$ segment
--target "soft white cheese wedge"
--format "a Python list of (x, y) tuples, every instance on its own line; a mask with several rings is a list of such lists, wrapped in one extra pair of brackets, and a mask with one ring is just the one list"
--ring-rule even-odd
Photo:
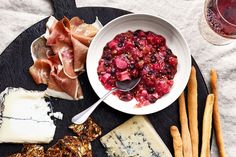
[(130, 119), (107, 134), (100, 139), (100, 140), (103, 145), (107, 150), (107, 155), (110, 157), (172, 157), (172, 156), (168, 149), (149, 121), (145, 116), (134, 116), (134, 117)]
[(20, 88), (8, 88), (3, 92), (2, 92), (0, 96), (1, 100), (0, 99), (0, 104), (3, 108), (3, 111), (1, 112), (2, 122), (0, 129), (0, 143), (49, 143), (53, 139), (55, 132), (56, 127), (53, 121), (48, 114), (51, 112), (49, 105), (44, 98), (45, 92), (34, 91), (30, 91)]

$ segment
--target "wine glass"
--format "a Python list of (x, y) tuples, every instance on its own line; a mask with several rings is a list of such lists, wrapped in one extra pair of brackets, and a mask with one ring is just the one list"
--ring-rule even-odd
[(204, 11), (204, 15), (200, 18), (199, 23), (199, 28), (202, 35), (207, 41), (215, 45), (225, 45), (231, 43), (235, 38), (236, 40), (236, 0), (206, 0), (205, 2)]

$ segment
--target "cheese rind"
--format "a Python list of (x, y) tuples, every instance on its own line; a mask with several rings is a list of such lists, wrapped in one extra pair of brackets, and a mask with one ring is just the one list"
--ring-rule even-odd
[(172, 157), (172, 156), (168, 149), (149, 121), (145, 116), (134, 116), (134, 117), (130, 119), (107, 134), (100, 139), (100, 140), (103, 145), (107, 150), (107, 155), (110, 157)]
[(55, 133), (56, 126), (55, 126), (53, 121), (48, 114), (51, 110), (48, 103), (44, 100), (45, 93), (37, 91), (29, 91), (22, 88), (8, 88), (0, 94), (0, 103), (2, 111), (1, 113), (2, 123), (0, 129), (0, 143), (48, 143), (52, 140)]

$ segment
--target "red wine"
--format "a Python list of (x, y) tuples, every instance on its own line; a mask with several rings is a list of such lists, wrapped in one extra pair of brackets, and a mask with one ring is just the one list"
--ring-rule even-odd
[(205, 11), (205, 13), (206, 19), (210, 27), (218, 34), (225, 37), (230, 38), (236, 38), (236, 0), (211, 0), (207, 5)]

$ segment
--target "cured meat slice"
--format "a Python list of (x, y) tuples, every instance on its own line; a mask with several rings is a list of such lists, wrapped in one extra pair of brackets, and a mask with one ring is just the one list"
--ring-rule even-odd
[(87, 53), (88, 47), (83, 44), (79, 41), (77, 40), (73, 37), (71, 37), (72, 42), (73, 44), (74, 60), (74, 70), (75, 72), (82, 71), (83, 71), (85, 62), (86, 60)]
[(35, 39), (31, 45), (31, 55), (33, 59), (33, 61), (36, 61), (38, 59), (44, 59), (51, 55), (52, 53), (53, 55), (52, 49), (48, 46), (46, 46), (46, 42), (47, 42), (45, 38), (41, 36), (42, 37), (36, 39), (36, 41)]
[(71, 27), (70, 29), (72, 34), (82, 35), (88, 37), (94, 37), (98, 31), (98, 28), (96, 27), (92, 24), (90, 24), (84, 23), (84, 21), (77, 17), (75, 17), (71, 19), (70, 22)]
[(53, 76), (51, 75), (49, 76), (48, 87), (49, 89), (60, 92), (64, 92), (64, 90), (60, 88), (60, 87), (53, 78)]
[(47, 84), (48, 82), (51, 69), (51, 62), (49, 60), (45, 59), (40, 59), (35, 61), (34, 65), (33, 65), (29, 68), (29, 72), (33, 78), (36, 84)]
[[(57, 75), (54, 73), (51, 74), (52, 77), (59, 87), (64, 91), (70, 96), (76, 100), (78, 100), (78, 99), (83, 97), (82, 92), (82, 90), (79, 82), (77, 78), (75, 79), (71, 79), (66, 76), (64, 72), (65, 71), (62, 71)], [(78, 95), (79, 92), (82, 95)]]
[(85, 20), (83, 20), (78, 17), (74, 17), (70, 20), (71, 30), (77, 29), (75, 28), (84, 23), (84, 21)]
[(65, 17), (59, 21), (52, 16), (51, 16), (46, 24), (46, 33), (42, 36), (34, 41), (31, 46), (31, 54), (34, 61), (34, 64), (30, 67), (29, 72), (32, 76), (34, 80), (37, 84), (44, 84), (49, 85), (45, 93), (50, 96), (57, 97), (65, 99), (76, 99), (74, 100), (82, 99), (83, 97), (82, 89), (78, 80), (78, 75), (84, 71), (84, 66), (86, 58), (88, 47), (93, 38), (96, 34), (100, 28), (101, 24), (97, 18), (94, 24), (86, 24), (81, 18), (75, 17), (70, 20), (66, 17)]
[(59, 55), (57, 54), (53, 54), (55, 55), (50, 56), (49, 55), (47, 59), (50, 61), (51, 65), (51, 69), (52, 67), (51, 72), (53, 71), (56, 71), (58, 74), (58, 70), (59, 72), (62, 68), (62, 64), (59, 58)]
[(93, 38), (92, 37), (88, 37), (81, 34), (72, 34), (73, 37), (78, 40), (82, 43), (87, 46), (89, 46)]
[(60, 71), (59, 65), (61, 64), (59, 59), (58, 55), (56, 55), (48, 57), (48, 59), (39, 59), (35, 61), (33, 65), (29, 68), (29, 72), (33, 78), (37, 85), (38, 84), (48, 84), (50, 79), (50, 75), (52, 71), (56, 71), (54, 72)]
[(46, 30), (45, 34), (41, 35), (46, 39), (48, 39), (48, 38), (50, 34), (54, 28), (55, 26), (58, 21), (55, 17), (51, 16), (50, 16), (46, 24)]
[(71, 50), (64, 50), (66, 51), (61, 51), (59, 54), (60, 61), (62, 62), (63, 68), (65, 75), (72, 79), (78, 78), (77, 77), (77, 75), (74, 70), (74, 64), (73, 59), (74, 61), (73, 56), (73, 51)]
[(94, 37), (98, 31), (98, 29), (92, 25), (90, 24), (89, 24), (84, 23), (80, 25), (73, 30), (73, 34), (81, 34), (88, 37)]
[(61, 20), (62, 24), (63, 22), (64, 28), (67, 32), (70, 32), (70, 28), (71, 30), (70, 25), (70, 20), (66, 17), (65, 17)]
[(57, 41), (55, 45), (54, 43), (51, 47), (55, 55), (56, 54), (57, 54), (64, 51), (72, 50), (73, 49), (72, 45), (67, 45), (69, 44), (62, 41)]
[(71, 41), (70, 42), (70, 37), (68, 36), (68, 32), (65, 28), (63, 22), (64, 21), (58, 21), (55, 26), (50, 35), (48, 36), (47, 43), (48, 46), (54, 46), (52, 45), (56, 44), (57, 41), (61, 41), (65, 42), (69, 44)]
[[(54, 88), (50, 88), (48, 87), (45, 92), (45, 94), (49, 96), (63, 99), (70, 100), (74, 100), (76, 99), (70, 96), (62, 90), (63, 91), (55, 90)], [(79, 98), (81, 99), (84, 97)]]
[[(51, 16), (50, 16), (46, 24), (46, 27), (49, 32), (48, 33), (52, 32), (52, 30), (53, 30), (55, 26), (58, 21), (55, 17)], [(46, 36), (45, 38), (47, 39)]]

